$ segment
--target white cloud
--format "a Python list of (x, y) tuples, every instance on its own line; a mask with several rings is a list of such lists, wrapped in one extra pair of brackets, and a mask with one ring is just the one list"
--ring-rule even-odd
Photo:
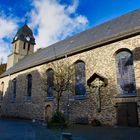
[(63, 39), (75, 33), (83, 30), (87, 27), (88, 23), (88, 21), (86, 17), (82, 15), (78, 15), (76, 12), (79, 2), (78, 0), (74, 0), (72, 5), (60, 4), (58, 0), (33, 0), (33, 8), (29, 14), (29, 15), (31, 19), (31, 24), (30, 24), (32, 28), (37, 30), (37, 33), (35, 37), (36, 38), (37, 48), (44, 47)]
[(0, 17), (0, 39), (3, 39), (5, 37), (10, 37), (10, 34), (11, 36), (14, 30), (15, 28), (16, 30), (17, 24), (16, 26), (15, 22), (10, 19), (6, 19), (2, 17)]
[[(25, 13), (31, 20), (30, 24), (32, 29), (35, 31), (37, 31), (35, 35), (37, 45), (36, 49), (41, 47), (45, 47), (49, 45), (65, 38), (75, 33), (79, 32), (83, 30), (87, 27), (88, 23), (88, 21), (86, 17), (77, 13), (77, 8), (79, 4), (79, 0), (73, 0), (73, 3), (70, 5), (64, 4), (60, 4), (60, 0), (31, 0), (32, 2), (32, 8), (30, 12), (29, 13)], [(4, 13), (1, 8), (0, 19), (0, 60), (2, 56), (4, 60), (5, 63), (7, 61), (7, 57), (11, 52), (11, 45), (9, 41), (11, 41), (16, 32), (17, 32), (18, 26), (19, 17), (13, 16), (12, 13), (8, 16), (4, 14)], [(26, 19), (20, 18), (20, 23), (23, 19), (24, 21)]]
[(7, 62), (7, 57), (10, 53), (9, 47), (9, 43), (7, 43), (1, 39), (0, 40), (0, 62), (1, 64), (1, 58), (3, 61), (2, 62), (5, 62), (3, 63)]
[(10, 51), (11, 50), (9, 41), (5, 41), (6, 38), (8, 40), (12, 38), (13, 34), (15, 34), (16, 29), (17, 31), (17, 25), (15, 20), (14, 22), (14, 20), (7, 17), (7, 18), (3, 15), (1, 15), (0, 18), (0, 59), (3, 58), (3, 61), (6, 62), (7, 60), (7, 56), (9, 55)]
[(70, 14), (75, 13), (79, 4), (79, 1), (78, 0), (74, 0), (72, 5), (67, 6), (67, 7), (66, 11)]

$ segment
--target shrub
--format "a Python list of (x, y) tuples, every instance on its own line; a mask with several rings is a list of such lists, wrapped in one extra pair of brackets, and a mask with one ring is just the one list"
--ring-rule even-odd
[(101, 126), (101, 122), (99, 120), (95, 119), (93, 119), (91, 123), (93, 127), (94, 126)]
[(51, 119), (50, 120), (49, 122), (48, 120), (47, 127), (50, 128), (61, 128), (62, 129), (67, 126), (67, 123), (63, 113), (59, 112), (61, 111), (56, 111), (53, 115)]
[(59, 111), (56, 111), (53, 115), (51, 119), (51, 123), (65, 124), (66, 120), (65, 119), (64, 114)]

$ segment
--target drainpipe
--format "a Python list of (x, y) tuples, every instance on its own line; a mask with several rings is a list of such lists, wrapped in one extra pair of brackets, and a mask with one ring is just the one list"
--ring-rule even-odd
[[(67, 104), (67, 118), (69, 122), (69, 105), (70, 107), (69, 100), (69, 95), (70, 91), (69, 88), (70, 88), (68, 84), (68, 92), (67, 101), (68, 99)], [(68, 58), (66, 53), (65, 56), (66, 60)], [(69, 77), (69, 70), (68, 72), (68, 79)]]

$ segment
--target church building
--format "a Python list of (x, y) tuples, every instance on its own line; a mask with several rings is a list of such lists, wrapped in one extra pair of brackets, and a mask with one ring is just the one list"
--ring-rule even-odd
[[(71, 87), (64, 91), (61, 97), (60, 104), (60, 110), (68, 117), (71, 122), (77, 123), (81, 121), (90, 123), (94, 120), (99, 120), (102, 124), (114, 126), (114, 125), (127, 126), (140, 126), (140, 9), (134, 11), (104, 23), (56, 43), (45, 48), (40, 49), (34, 52), (35, 39), (32, 31), (26, 24), (18, 30), (13, 39), (12, 44), (12, 53), (8, 56), (7, 69), (0, 77), (0, 115), (7, 117), (15, 117), (31, 119), (45, 120), (51, 117), (53, 112), (56, 110), (58, 104), (56, 93), (54, 90), (56, 71), (61, 68), (62, 70), (61, 64), (67, 65), (68, 67), (72, 66), (72, 69), (70, 73), (74, 73), (70, 81)], [(42, 82), (45, 77), (47, 79), (46, 86), (46, 90), (43, 89)]]

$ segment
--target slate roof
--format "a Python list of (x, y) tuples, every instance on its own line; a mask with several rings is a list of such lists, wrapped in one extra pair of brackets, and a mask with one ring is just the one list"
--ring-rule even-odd
[[(19, 39), (20, 40), (31, 43), (31, 44), (35, 44), (35, 38), (34, 38), (32, 30), (29, 28), (27, 24), (24, 25), (24, 26), (20, 28), (13, 39), (12, 43), (13, 43), (17, 40)], [(31, 40), (27, 40), (26, 37), (29, 37), (30, 39)]]
[(125, 37), (133, 36), (140, 33), (140, 9), (139, 9), (132, 12), (131, 12), (119, 17), (97, 26), (85, 31), (80, 33), (80, 34), (70, 37), (62, 41), (56, 43), (50, 46), (43, 49), (41, 49), (33, 54), (30, 55), (25, 57), (21, 60), (15, 65), (11, 68), (7, 70), (4, 74), (1, 75), (1, 77), (21, 71), (41, 64), (46, 63), (65, 56), (66, 54), (69, 55), (83, 51), (101, 46), (106, 43), (108, 43), (112, 41), (117, 41), (115, 40), (121, 39)]

